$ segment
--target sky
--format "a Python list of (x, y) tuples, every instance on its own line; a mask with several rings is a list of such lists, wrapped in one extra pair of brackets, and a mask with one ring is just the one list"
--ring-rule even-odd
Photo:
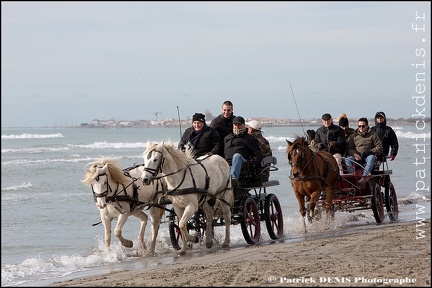
[(430, 117), (430, 66), (431, 1), (389, 2), (286, 2), (282, 1), (248, 2), (176, 2), (127, 2), (97, 2), (85, 1), (45, 2), (1, 1), (1, 127), (43, 127), (79, 125), (94, 120), (121, 120), (190, 119), (194, 113), (209, 111), (215, 116), (220, 114), (222, 103), (227, 99), (234, 103), (234, 114), (249, 118), (320, 119), (322, 114), (329, 113), (335, 118), (345, 112), (350, 120), (364, 117), (373, 118), (377, 111), (384, 111), (388, 118), (407, 118)]

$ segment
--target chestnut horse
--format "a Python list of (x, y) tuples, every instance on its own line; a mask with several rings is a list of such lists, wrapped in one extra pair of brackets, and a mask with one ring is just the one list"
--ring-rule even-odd
[[(292, 167), (290, 177), (295, 195), (298, 201), (301, 216), (303, 217), (303, 221), (305, 232), (307, 232), (305, 220), (306, 212), (308, 212), (308, 219), (310, 223), (317, 215), (315, 209), (321, 193), (321, 191), (326, 191), (325, 207), (328, 221), (333, 218), (334, 213), (332, 203), (334, 191), (338, 186), (339, 170), (338, 165), (334, 157), (329, 153), (324, 151), (314, 152), (309, 148), (309, 144), (304, 137), (297, 136), (293, 142), (286, 140), (288, 144), (286, 151), (289, 163)], [(311, 197), (310, 198), (307, 210), (305, 206), (305, 196)]]

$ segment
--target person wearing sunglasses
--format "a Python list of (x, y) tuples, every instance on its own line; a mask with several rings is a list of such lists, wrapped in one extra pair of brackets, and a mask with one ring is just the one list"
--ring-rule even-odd
[(354, 163), (356, 162), (362, 165), (365, 163), (363, 177), (359, 180), (359, 184), (363, 184), (367, 182), (370, 177), (370, 174), (372, 170), (378, 155), (383, 154), (383, 147), (378, 135), (368, 126), (368, 119), (365, 117), (363, 117), (358, 120), (358, 127), (355, 131), (352, 137), (349, 138), (348, 145), (348, 156), (346, 160), (347, 169), (349, 173), (354, 173)]

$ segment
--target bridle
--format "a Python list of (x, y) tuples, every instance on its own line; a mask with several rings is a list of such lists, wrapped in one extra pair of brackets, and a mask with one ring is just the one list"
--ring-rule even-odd
[[(309, 164), (314, 158), (315, 154), (313, 153), (309, 160), (303, 165), (303, 164), (305, 161), (305, 157), (306, 153), (305, 152), (305, 148), (300, 146), (297, 142), (294, 147), (288, 154), (288, 160), (291, 166), (294, 167), (298, 167), (301, 173)], [(291, 154), (292, 152), (293, 156), (297, 156), (298, 150), (301, 150), (301, 156), (300, 154), (301, 162), (293, 162), (292, 159)]]

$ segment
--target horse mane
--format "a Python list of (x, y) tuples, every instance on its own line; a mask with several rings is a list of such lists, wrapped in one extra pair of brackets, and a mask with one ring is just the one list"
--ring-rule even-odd
[(184, 152), (180, 150), (175, 147), (173, 142), (171, 141), (165, 141), (165, 140), (157, 144), (148, 145), (146, 149), (143, 153), (143, 155), (144, 155), (160, 147), (163, 149), (167, 150), (175, 164), (180, 167), (186, 167), (190, 162), (190, 161), (194, 160), (193, 156), (193, 152), (189, 149), (186, 149)]
[(120, 184), (127, 185), (130, 179), (125, 175), (123, 171), (120, 167), (118, 160), (106, 158), (102, 157), (102, 158), (97, 159), (93, 162), (92, 162), (89, 170), (86, 170), (86, 174), (84, 179), (81, 181), (87, 185), (91, 185), (91, 183), (99, 174), (99, 170), (104, 167), (105, 164), (107, 164), (107, 167), (113, 181)]
[(286, 148), (286, 153), (288, 154), (292, 149), (298, 145), (305, 147), (309, 149), (308, 142), (306, 138), (306, 137), (297, 135), (295, 139), (291, 145)]

